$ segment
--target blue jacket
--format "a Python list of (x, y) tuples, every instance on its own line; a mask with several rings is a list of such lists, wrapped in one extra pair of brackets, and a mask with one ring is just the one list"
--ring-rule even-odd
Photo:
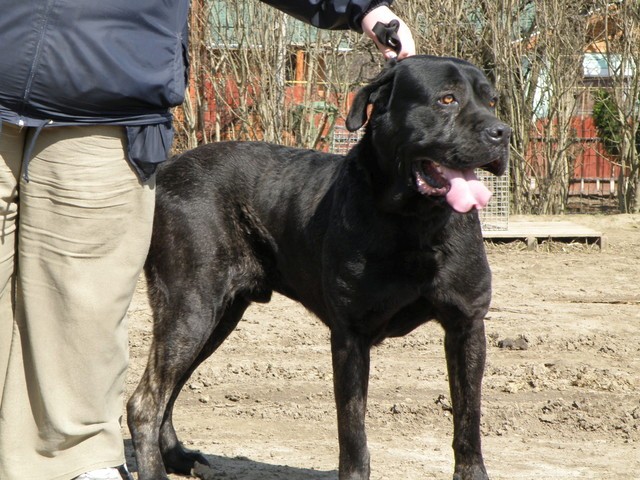
[[(129, 156), (143, 178), (155, 171), (155, 164), (165, 159), (171, 144), (172, 136), (170, 108), (183, 102), (188, 73), (188, 36), (187, 27), (189, 0), (113, 0), (80, 2), (73, 0), (0, 0), (0, 121), (40, 128), (54, 125), (101, 124), (123, 125), (127, 127)], [(391, 2), (375, 0), (263, 0), (269, 4), (320, 28), (360, 30), (362, 15), (373, 6)]]

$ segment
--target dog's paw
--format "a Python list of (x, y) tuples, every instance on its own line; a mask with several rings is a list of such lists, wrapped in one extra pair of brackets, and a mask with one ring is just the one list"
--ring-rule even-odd
[(471, 465), (469, 466), (462, 466), (456, 467), (456, 472), (454, 473), (453, 480), (489, 480), (485, 467), (482, 465)]

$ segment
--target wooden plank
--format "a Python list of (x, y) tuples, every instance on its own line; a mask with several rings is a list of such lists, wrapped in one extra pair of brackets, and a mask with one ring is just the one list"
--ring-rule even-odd
[(540, 222), (523, 220), (509, 221), (507, 230), (483, 230), (483, 238), (488, 239), (506, 241), (525, 240), (530, 248), (534, 248), (536, 243), (541, 240), (570, 241), (585, 241), (588, 243), (595, 243), (599, 245), (601, 249), (605, 247), (605, 238), (602, 233), (593, 229), (564, 220), (547, 222), (541, 221)]

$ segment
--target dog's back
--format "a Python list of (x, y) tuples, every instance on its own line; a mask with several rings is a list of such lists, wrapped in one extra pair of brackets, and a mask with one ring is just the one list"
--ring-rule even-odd
[[(210, 269), (212, 273), (227, 271), (234, 273), (225, 284), (233, 284), (235, 290), (251, 301), (268, 301), (273, 289), (301, 301), (314, 311), (320, 309), (319, 288), (317, 273), (322, 255), (322, 245), (332, 214), (334, 198), (332, 186), (336, 183), (344, 165), (344, 157), (261, 142), (221, 142), (203, 146), (173, 158), (159, 168), (157, 183), (157, 200), (153, 238), (146, 269), (151, 291), (156, 293), (169, 279), (156, 273), (180, 270), (193, 272), (193, 268)], [(180, 240), (189, 237), (188, 243)]]

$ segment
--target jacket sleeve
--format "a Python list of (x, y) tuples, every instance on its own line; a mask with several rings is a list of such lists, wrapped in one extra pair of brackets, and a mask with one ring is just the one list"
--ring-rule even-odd
[(378, 6), (391, 4), (393, 0), (260, 0), (304, 22), (323, 29), (341, 30), (350, 29), (362, 33), (361, 22), (364, 14)]

